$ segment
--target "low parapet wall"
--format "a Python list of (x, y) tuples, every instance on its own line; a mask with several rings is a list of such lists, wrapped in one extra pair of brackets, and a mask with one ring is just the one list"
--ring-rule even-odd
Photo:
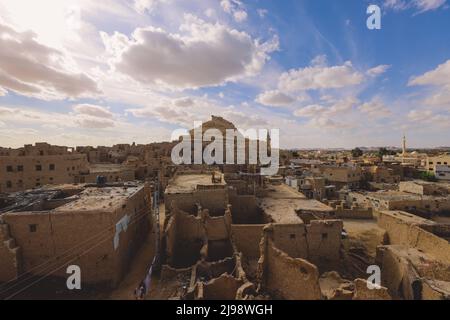
[(348, 209), (341, 205), (337, 205), (339, 206), (336, 206), (336, 218), (341, 219), (373, 219), (373, 212), (372, 208), (366, 208), (356, 207), (354, 206)]
[(415, 248), (433, 256), (436, 260), (450, 265), (450, 245), (448, 241), (426, 230), (433, 230), (434, 227), (439, 225), (432, 221), (424, 219), (402, 211), (380, 211), (379, 213), (378, 222), (379, 226), (387, 231), (390, 244), (399, 245), (403, 245), (408, 247)]

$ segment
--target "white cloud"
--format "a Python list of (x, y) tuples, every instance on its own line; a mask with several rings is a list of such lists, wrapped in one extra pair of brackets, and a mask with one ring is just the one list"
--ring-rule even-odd
[(345, 123), (336, 121), (331, 119), (327, 117), (313, 117), (308, 123), (309, 126), (314, 128), (325, 129), (344, 129), (349, 128), (352, 126), (349, 124)]
[(182, 107), (189, 107), (195, 104), (193, 99), (189, 97), (184, 97), (186, 98), (180, 98), (173, 101), (173, 103), (175, 106)]
[(268, 13), (268, 10), (267, 9), (263, 9), (259, 8), (261, 9), (257, 9), (257, 12), (260, 17), (261, 18), (265, 18)]
[(134, 0), (134, 7), (138, 13), (142, 14), (146, 12), (152, 13), (160, 3), (165, 3), (169, 1), (170, 0)]
[(444, 86), (450, 86), (450, 60), (447, 60), (446, 62), (440, 65), (435, 69), (427, 72), (420, 76), (414, 77), (410, 80), (408, 84), (409, 86), (418, 85)]
[(368, 70), (366, 73), (368, 76), (375, 77), (380, 75), (386, 72), (391, 66), (389, 65), (381, 65), (377, 66)]
[(236, 22), (245, 22), (243, 21), (247, 20), (247, 12), (243, 10), (240, 10), (233, 13), (233, 16)]
[(113, 114), (108, 108), (101, 106), (89, 104), (80, 104), (73, 106), (73, 110), (80, 114), (83, 114), (95, 117), (112, 119), (113, 118)]
[(318, 67), (326, 67), (328, 62), (327, 56), (324, 54), (320, 55), (318, 55), (314, 58), (311, 61), (311, 66)]
[(205, 10), (204, 13), (208, 18), (212, 18), (212, 17), (216, 16), (216, 12), (213, 8), (209, 8)]
[(324, 106), (320, 105), (310, 105), (303, 108), (294, 111), (294, 115), (298, 117), (315, 117), (322, 114), (326, 109)]
[(32, 31), (18, 32), (11, 27), (0, 24), (0, 73), (0, 87), (3, 87), (3, 91), (8, 90), (24, 95), (36, 97), (43, 99), (62, 99), (68, 97), (77, 97), (90, 95), (94, 95), (99, 93), (96, 83), (90, 77), (83, 73), (72, 70), (67, 62), (67, 57), (60, 51), (42, 44), (35, 39), (36, 35)]
[(191, 15), (187, 15), (185, 23), (181, 27), (184, 35), (168, 33), (162, 29), (151, 27), (139, 28), (134, 31), (131, 39), (119, 32), (111, 36), (104, 34), (102, 36), (109, 53), (112, 57), (111, 63), (114, 68), (142, 83), (164, 85), (168, 87), (184, 89), (218, 85), (244, 77), (257, 74), (265, 64), (269, 53), (277, 47), (272, 44), (260, 43), (254, 40), (246, 33), (231, 29), (218, 23), (214, 24), (207, 23)]
[(349, 86), (357, 85), (363, 82), (364, 76), (359, 72), (354, 69), (351, 62), (347, 62), (341, 66), (324, 67), (322, 66), (315, 66), (303, 68), (301, 69), (291, 70), (282, 74), (279, 81), (279, 88), (285, 92), (291, 92), (307, 90), (328, 89), (332, 89), (341, 88)]
[(273, 106), (278, 107), (287, 106), (291, 104), (295, 101), (295, 99), (288, 95), (281, 92), (277, 90), (272, 90), (274, 91), (268, 91), (261, 94), (256, 98), (256, 102), (257, 102), (266, 106)]
[(396, 11), (404, 10), (414, 8), (412, 9), (418, 10), (419, 13), (437, 9), (444, 6), (446, 4), (446, 0), (407, 0), (409, 1), (403, 0), (384, 0), (384, 7)]
[(88, 128), (99, 129), (110, 128), (115, 127), (115, 123), (114, 121), (110, 119), (100, 118), (95, 116), (91, 116), (83, 114), (77, 114), (74, 119), (74, 122), (82, 128)]
[(419, 121), (423, 121), (428, 118), (430, 118), (433, 114), (431, 110), (411, 110), (408, 114), (407, 116), (409, 120), (416, 122)]
[(372, 99), (372, 100), (361, 105), (358, 109), (365, 114), (366, 114), (370, 117), (375, 118), (383, 118), (388, 117), (392, 115), (392, 112), (386, 107), (384, 103), (380, 98), (376, 97)]
[(28, 108), (6, 107), (0, 107), (0, 117), (8, 122), (15, 123), (22, 125), (28, 125), (53, 126), (61, 128), (89, 128), (98, 129), (111, 128), (116, 126), (120, 123), (115, 120), (106, 113), (107, 109), (100, 110), (102, 107), (90, 105), (78, 105), (73, 107), (74, 113), (62, 113), (42, 111)]
[(226, 13), (231, 14), (236, 22), (242, 22), (246, 20), (248, 15), (246, 11), (242, 2), (235, 0), (221, 0), (220, 4), (222, 8)]
[(309, 105), (305, 107), (298, 109), (294, 111), (294, 115), (300, 117), (329, 117), (344, 116), (353, 109), (354, 106), (359, 102), (357, 98), (351, 96), (342, 99), (336, 100), (330, 100), (328, 105), (316, 104)]
[(419, 76), (411, 78), (408, 83), (408, 86), (427, 86), (431, 87), (432, 92), (425, 97), (423, 101), (424, 104), (430, 106), (444, 106), (448, 107), (450, 104), (450, 60), (447, 60), (446, 62), (438, 66), (438, 67)]

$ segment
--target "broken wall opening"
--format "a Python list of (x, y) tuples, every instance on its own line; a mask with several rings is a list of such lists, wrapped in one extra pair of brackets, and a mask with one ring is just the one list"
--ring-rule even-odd
[(196, 266), (196, 274), (195, 276), (197, 281), (207, 282), (212, 279), (216, 278), (225, 273), (236, 277), (236, 260), (234, 257), (230, 257), (223, 260), (215, 262), (208, 262), (204, 260), (200, 261)]
[(169, 219), (165, 229), (164, 238), (164, 250), (166, 262), (172, 267), (177, 268), (185, 268), (194, 265), (201, 257), (201, 251), (206, 243), (206, 232), (200, 217), (195, 217), (184, 212), (175, 207), (173, 214)]
[(175, 268), (184, 268), (189, 267), (195, 264), (199, 259), (200, 261), (201, 256), (200, 252), (203, 246), (203, 239), (191, 239), (187, 241), (177, 241), (177, 242), (173, 251), (174, 255), (171, 261), (170, 265)]
[(233, 249), (231, 244), (229, 240), (216, 240), (214, 241), (208, 241), (208, 250), (207, 261), (211, 261), (210, 262), (222, 260), (233, 255)]
[(242, 281), (237, 279), (232, 276), (224, 274), (217, 278), (212, 280), (204, 284), (203, 283), (202, 298), (206, 300), (235, 300), (238, 288), (242, 285)]
[(238, 195), (230, 191), (229, 199), (232, 209), (233, 217), (232, 215), (233, 224), (263, 224), (268, 222), (268, 220), (265, 216), (263, 211), (257, 204), (256, 197), (253, 195)]

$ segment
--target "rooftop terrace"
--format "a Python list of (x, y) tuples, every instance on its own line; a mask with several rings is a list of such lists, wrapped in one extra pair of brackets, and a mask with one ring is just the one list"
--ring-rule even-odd
[(287, 224), (303, 223), (303, 220), (299, 217), (298, 213), (302, 211), (327, 213), (335, 211), (332, 208), (316, 200), (308, 199), (301, 193), (286, 185), (276, 185), (270, 187), (266, 195), (258, 200), (260, 207), (268, 217), (276, 223)]
[(226, 184), (223, 177), (222, 173), (216, 173), (216, 178), (218, 179), (220, 175), (220, 182), (212, 182), (212, 173), (203, 173), (201, 174), (191, 173), (188, 174), (178, 174), (171, 180), (166, 188), (166, 194), (187, 193), (191, 193), (199, 189), (199, 186), (218, 186), (225, 187)]
[(144, 183), (129, 183), (123, 184), (117, 183), (99, 187), (93, 184), (69, 185), (61, 185), (14, 193), (0, 199), (3, 205), (0, 208), (0, 213), (10, 213), (31, 212), (48, 211), (59, 212), (82, 211), (114, 210), (123, 204), (125, 200), (133, 195), (144, 187)]

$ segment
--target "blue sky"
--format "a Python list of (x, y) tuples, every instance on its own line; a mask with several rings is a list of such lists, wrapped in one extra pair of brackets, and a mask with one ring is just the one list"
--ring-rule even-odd
[[(195, 121), (205, 121), (213, 114), (225, 117), (241, 128), (279, 128), (281, 147), (294, 148), (375, 146), (399, 145), (404, 132), (411, 147), (449, 146), (450, 130), (450, 10), (447, 0), (345, 0), (291, 0), (273, 1), (200, 0), (196, 1), (166, 0), (91, 1), (87, 0), (0, 0), (0, 145), (10, 147), (41, 141), (62, 145), (111, 145), (117, 143), (146, 143), (169, 139), (174, 129), (192, 127)], [(368, 30), (366, 9), (371, 3), (381, 7), (381, 30)]]

